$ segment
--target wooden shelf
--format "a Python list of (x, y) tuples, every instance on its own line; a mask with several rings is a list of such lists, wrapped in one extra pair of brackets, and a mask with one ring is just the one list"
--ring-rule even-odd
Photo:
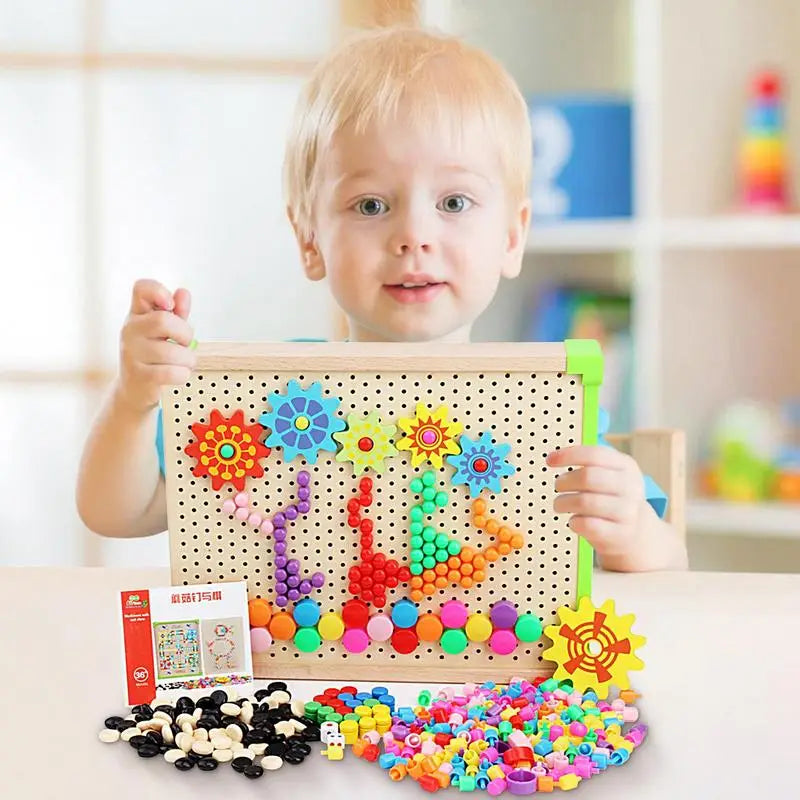
[(690, 534), (753, 536), (763, 538), (775, 538), (800, 539), (800, 504), (782, 503), (765, 503), (747, 504), (708, 499), (697, 499), (689, 502), (687, 510), (687, 529)]

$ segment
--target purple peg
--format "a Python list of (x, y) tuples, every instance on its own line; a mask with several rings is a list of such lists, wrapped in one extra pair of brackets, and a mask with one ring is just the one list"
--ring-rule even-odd
[(317, 572), (312, 576), (311, 581), (313, 587), (318, 588), (322, 588), (325, 583), (325, 577), (323, 573)]
[(299, 472), (296, 479), (298, 502), (290, 504), (275, 513), (271, 520), (274, 552), (276, 604), (282, 608), (286, 606), (288, 600), (294, 602), (304, 595), (310, 594), (313, 590), (322, 588), (325, 584), (324, 574), (320, 572), (315, 573), (309, 578), (301, 574), (300, 560), (287, 558), (287, 522), (293, 522), (301, 515), (309, 514), (310, 508), (310, 474), (304, 470)]

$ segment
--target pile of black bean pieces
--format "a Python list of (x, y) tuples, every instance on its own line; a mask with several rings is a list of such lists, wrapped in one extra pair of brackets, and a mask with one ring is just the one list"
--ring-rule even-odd
[(320, 741), (320, 726), (304, 716), (305, 703), (293, 699), (284, 682), (276, 681), (257, 691), (253, 698), (238, 698), (234, 689), (218, 689), (196, 700), (184, 695), (172, 703), (134, 705), (126, 717), (112, 716), (107, 718), (98, 738), (104, 742), (127, 741), (140, 758), (151, 758), (161, 755), (178, 770), (187, 771), (196, 767), (202, 771), (213, 771), (221, 764), (229, 763), (235, 771), (255, 780), (266, 771), (279, 769), (285, 763), (299, 766), (311, 752), (310, 742)]

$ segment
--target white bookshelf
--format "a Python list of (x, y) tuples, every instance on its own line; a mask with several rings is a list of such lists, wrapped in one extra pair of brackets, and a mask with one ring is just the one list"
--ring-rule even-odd
[[(525, 92), (627, 92), (634, 106), (634, 190), (636, 213), (632, 220), (581, 222), (533, 226), (527, 244), (524, 290), (506, 289), (481, 331), (493, 339), (518, 337), (520, 321), (542, 274), (565, 268), (583, 276), (596, 273), (599, 282), (627, 277), (634, 308), (632, 333), (637, 354), (633, 389), (636, 426), (673, 426), (687, 430), (690, 472), (715, 414), (726, 403), (747, 396), (775, 402), (800, 391), (795, 351), (797, 299), (800, 295), (800, 215), (750, 216), (737, 212), (736, 179), (737, 152), (743, 130), (746, 93), (755, 71), (776, 66), (788, 81), (790, 152), (800, 152), (800, 62), (800, 14), (795, 0), (578, 0), (506, 0), (500, 15), (495, 5), (477, 0), (428, 0), (422, 3), (425, 22), (461, 35), (494, 53), (506, 64)], [(799, 538), (796, 507), (768, 504), (744, 507), (697, 499), (689, 503), (689, 532)], [(793, 166), (794, 186), (800, 196), (800, 158)]]
[(749, 504), (741, 503), (731, 503), (714, 500), (694, 500), (687, 506), (687, 523), (690, 530), (697, 534), (720, 535), (757, 536), (763, 538), (776, 538), (800, 540), (800, 504), (770, 503)]
[(699, 217), (669, 219), (664, 222), (661, 234), (661, 244), (664, 249), (715, 249), (732, 250), (736, 249), (759, 250), (800, 249), (800, 215), (792, 214), (780, 217), (763, 217), (739, 215), (722, 215), (711, 219)]
[(778, 217), (761, 217), (742, 214), (728, 214), (711, 218), (695, 217), (665, 219), (648, 227), (636, 220), (626, 221), (568, 222), (536, 225), (530, 231), (526, 247), (527, 253), (612, 253), (632, 251), (637, 244), (647, 244), (663, 251), (682, 250), (777, 250), (800, 249), (800, 214), (789, 214)]
[(572, 222), (548, 225), (537, 225), (530, 230), (526, 246), (527, 253), (613, 253), (631, 249), (640, 234), (640, 230), (634, 221), (601, 221), (597, 222)]

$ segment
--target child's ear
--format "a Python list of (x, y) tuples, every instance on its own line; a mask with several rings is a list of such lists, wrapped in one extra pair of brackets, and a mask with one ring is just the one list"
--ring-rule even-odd
[(304, 271), (308, 279), (314, 281), (322, 280), (325, 276), (325, 266), (324, 261), (316, 243), (313, 233), (307, 234), (299, 227), (295, 220), (291, 209), (287, 207), (287, 213), (295, 235), (299, 248)]
[(516, 210), (512, 213), (507, 234), (505, 257), (502, 272), (503, 277), (510, 279), (515, 278), (519, 275), (526, 244), (530, 219), (530, 200), (523, 200)]

